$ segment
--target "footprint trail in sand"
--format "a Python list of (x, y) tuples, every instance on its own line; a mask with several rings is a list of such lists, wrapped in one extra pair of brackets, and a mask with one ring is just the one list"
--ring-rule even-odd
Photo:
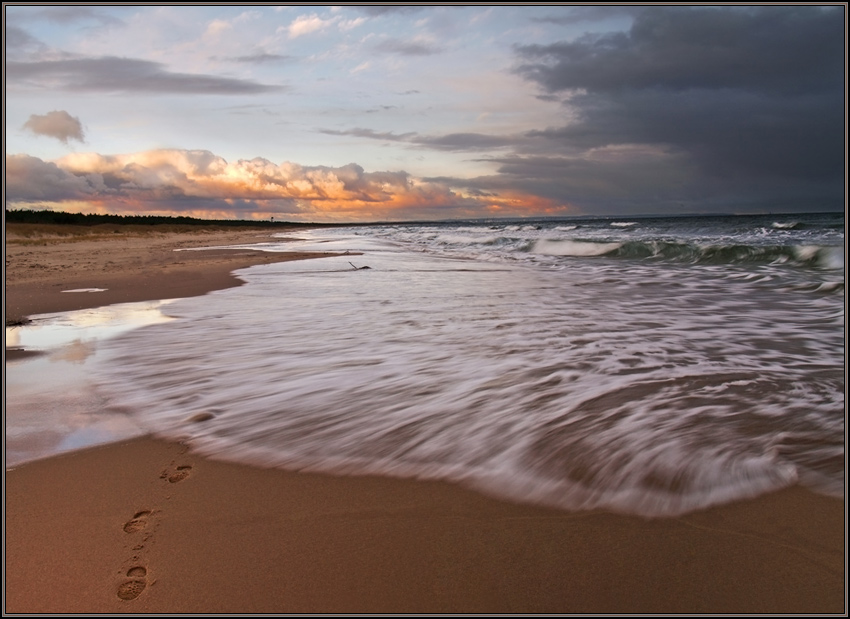
[(135, 543), (131, 549), (136, 552), (130, 559), (130, 566), (126, 571), (122, 570), (123, 574), (122, 581), (118, 586), (116, 594), (119, 598), (126, 601), (135, 600), (148, 587), (147, 568), (141, 565), (146, 544), (150, 538), (155, 528), (154, 511), (150, 510), (142, 510), (137, 512), (123, 526), (124, 532), (130, 536), (130, 541)]
[[(118, 598), (125, 601), (131, 601), (137, 599), (147, 588), (157, 582), (149, 580), (149, 572), (145, 562), (146, 544), (154, 541), (154, 535), (158, 522), (156, 515), (161, 511), (157, 509), (143, 509), (135, 512), (130, 519), (125, 522), (122, 528), (128, 536), (128, 548), (133, 554), (124, 566), (130, 566), (119, 571), (121, 581), (117, 587), (116, 593)], [(158, 477), (169, 485), (180, 482), (188, 478), (192, 474), (193, 468), (190, 464), (178, 464), (173, 460), (162, 472)], [(169, 499), (171, 494), (163, 494), (163, 499)], [(167, 491), (165, 486), (162, 491)]]

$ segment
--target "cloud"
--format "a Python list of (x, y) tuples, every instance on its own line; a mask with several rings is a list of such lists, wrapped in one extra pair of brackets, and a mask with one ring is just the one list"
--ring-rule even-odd
[(410, 132), (399, 134), (392, 132), (377, 132), (373, 130), (364, 128), (354, 128), (346, 130), (319, 129), (319, 132), (329, 135), (349, 136), (393, 142), (401, 142), (416, 146), (445, 151), (486, 151), (505, 148), (518, 148), (523, 141), (523, 137), (514, 135), (505, 136), (476, 133), (456, 133), (433, 136), (422, 135), (415, 132)]
[(242, 63), (259, 64), (265, 64), (282, 62), (291, 60), (295, 57), (289, 55), (271, 54), (263, 52), (250, 55), (246, 55), (234, 57), (225, 58), (225, 60)]
[(226, 33), (230, 32), (233, 28), (232, 24), (225, 20), (213, 19), (208, 25), (204, 35), (205, 38), (217, 38)]
[(591, 21), (600, 21), (609, 19), (622, 15), (631, 15), (641, 11), (643, 7), (637, 6), (627, 6), (599, 5), (597, 6), (581, 6), (561, 7), (562, 13), (558, 15), (552, 15), (541, 17), (532, 17), (530, 21), (540, 23), (550, 23), (560, 25), (573, 25), (579, 23)]
[(362, 5), (360, 6), (352, 6), (351, 8), (365, 13), (371, 16), (382, 16), (394, 14), (407, 14), (421, 11), (430, 7), (413, 5)]
[[(783, 6), (777, 7), (660, 7), (641, 10), (628, 32), (588, 34), (569, 42), (517, 47), (517, 73), (540, 87), (548, 96), (566, 95), (565, 108), (573, 117), (563, 125), (526, 133), (543, 152), (572, 153), (626, 144), (649, 144), (691, 167), (691, 187), (757, 197), (745, 186), (760, 187), (762, 202), (800, 194), (805, 188), (833, 203), (843, 197), (844, 163), (844, 35), (841, 14), (832, 8)], [(683, 189), (677, 185), (667, 188), (672, 196)]]
[(43, 19), (58, 23), (64, 23), (93, 20), (98, 22), (103, 25), (125, 25), (121, 19), (90, 7), (84, 6), (75, 6), (56, 6), (44, 7), (34, 12), (27, 14), (20, 14), (26, 16), (32, 19)]
[(528, 62), (517, 69), (520, 74), (538, 83), (549, 93), (570, 89), (584, 89), (594, 92), (620, 92), (624, 90), (657, 88), (672, 91), (691, 89), (740, 89), (793, 94), (817, 88), (834, 88), (843, 85), (843, 25), (832, 12), (813, 7), (766, 7), (749, 9), (737, 8), (664, 8), (642, 10), (628, 33), (588, 34), (572, 42), (517, 47), (518, 54)]
[(168, 71), (162, 63), (136, 59), (108, 56), (95, 58), (82, 58), (29, 62), (6, 62), (7, 82), (32, 87), (79, 92), (122, 92), (129, 93), (207, 95), (211, 94), (224, 95), (255, 94), (280, 90), (281, 86), (267, 85), (249, 80), (200, 74), (177, 73)]
[(18, 200), (30, 203), (46, 200), (55, 201), (75, 201), (96, 196), (98, 180), (89, 178), (85, 175), (75, 175), (61, 168), (57, 164), (26, 155), (7, 155), (5, 160), (6, 166), (5, 184), (7, 203)]
[(479, 151), (484, 150), (488, 151), (505, 148), (517, 148), (521, 139), (517, 136), (506, 136), (467, 132), (468, 133), (455, 133), (438, 136), (421, 136), (414, 139), (415, 144), (445, 151)]
[(541, 203), (550, 203), (548, 214), (559, 214), (551, 208), (567, 206), (577, 213), (645, 215), (707, 213), (719, 210), (723, 212), (788, 212), (837, 210), (844, 200), (841, 195), (836, 196), (833, 184), (815, 179), (739, 177), (721, 181), (705, 175), (687, 154), (641, 144), (622, 144), (590, 149), (575, 155), (528, 155), (508, 154), (483, 160), (497, 166), (494, 174), (472, 178), (430, 177), (423, 180), (448, 185), (469, 196), (475, 191), (494, 192), (503, 197), (512, 193), (524, 196), (533, 195)]
[(22, 127), (29, 130), (37, 135), (41, 135), (55, 138), (66, 144), (71, 140), (76, 140), (80, 142), (84, 142), (84, 132), (79, 118), (71, 116), (67, 111), (52, 111), (44, 115), (32, 114)]
[(581, 108), (580, 122), (561, 127), (529, 132), (529, 137), (541, 137), (552, 141), (553, 147), (574, 148), (591, 148), (622, 143), (639, 143), (654, 144), (689, 155), (699, 164), (703, 172), (718, 179), (753, 176), (843, 179), (844, 153), (843, 137), (835, 129), (841, 126), (843, 116), (833, 97), (813, 95), (805, 97), (775, 98), (744, 92), (687, 91), (676, 93), (640, 92), (620, 93), (617, 97), (583, 96), (572, 101)]
[[(488, 191), (504, 191), (509, 188), (518, 192), (533, 192), (540, 197), (559, 202), (567, 201), (587, 212), (598, 212), (603, 205), (616, 204), (618, 210), (646, 211), (647, 204), (651, 204), (655, 213), (664, 210), (665, 203), (677, 203), (693, 192), (693, 170), (681, 156), (638, 145), (597, 149), (577, 156), (526, 156), (510, 155), (487, 160), (498, 165), (497, 174), (467, 180), (463, 186)], [(460, 180), (440, 179), (428, 179), (457, 184)]]
[[(647, 101), (644, 124), (651, 135), (633, 132), (618, 123), (620, 110), (598, 110), (599, 119), (564, 127), (529, 131), (521, 134), (495, 135), (476, 133), (458, 133), (439, 135), (422, 135), (415, 132), (397, 133), (358, 128), (343, 131), (324, 129), (322, 133), (384, 141), (448, 152), (480, 152), (478, 161), (495, 166), (495, 174), (473, 178), (435, 177), (424, 180), (449, 186), (471, 197), (497, 191), (500, 196), (523, 195), (523, 204), (535, 204), (547, 214), (563, 214), (564, 207), (587, 213), (627, 212), (632, 214), (705, 212), (714, 205), (738, 211), (832, 209), (841, 203), (841, 194), (829, 168), (820, 167), (818, 160), (808, 161), (808, 151), (788, 153), (778, 149), (771, 157), (757, 159), (762, 169), (752, 169), (750, 148), (765, 148), (756, 137), (751, 143), (739, 143), (737, 149), (720, 159), (721, 151), (694, 143), (692, 150), (669, 144), (677, 136), (678, 115), (697, 115), (696, 110), (657, 110)], [(705, 126), (703, 140), (707, 146), (718, 127)], [(710, 99), (698, 102), (706, 115), (716, 103)], [(731, 120), (724, 132), (735, 133), (744, 129)], [(762, 139), (776, 138), (774, 132), (766, 127)], [(832, 165), (842, 165), (843, 159), (838, 157)], [(787, 174), (778, 173), (781, 167), (789, 168)], [(631, 101), (632, 108), (639, 108), (639, 101)]]
[(338, 22), (338, 26), (341, 31), (346, 31), (351, 30), (360, 26), (366, 22), (365, 18), (360, 17), (355, 19), (347, 20), (342, 20)]
[(397, 134), (393, 132), (377, 132), (370, 129), (358, 128), (347, 130), (318, 129), (319, 132), (328, 135), (361, 137), (371, 139), (399, 142), (408, 142), (418, 134), (411, 132), (401, 134)]
[(365, 110), (365, 113), (370, 114), (385, 112), (394, 109), (398, 109), (398, 106), (392, 105), (380, 105), (370, 109)]
[(6, 40), (5, 40), (7, 52), (25, 52), (34, 53), (46, 49), (45, 44), (21, 28), (16, 26), (7, 24), (5, 30)]
[(444, 50), (428, 42), (424, 41), (390, 38), (376, 44), (374, 47), (377, 51), (385, 53), (398, 54), (409, 56), (421, 56), (438, 54)]
[(403, 171), (367, 172), (355, 163), (339, 167), (305, 166), (289, 162), (277, 164), (262, 158), (229, 162), (209, 151), (168, 149), (121, 155), (102, 155), (94, 153), (74, 153), (54, 162), (47, 162), (25, 155), (7, 155), (7, 205), (18, 207), (49, 201), (58, 206), (82, 202), (100, 212), (201, 212), (206, 208), (217, 214), (228, 212), (232, 216), (265, 216), (270, 213), (285, 212), (302, 219), (323, 220), (402, 219), (454, 216), (488, 216), (499, 210), (503, 213), (520, 213), (541, 200), (530, 194), (524, 198), (514, 191), (501, 196), (494, 192), (465, 195), (455, 191), (447, 184), (418, 179)]
[(325, 19), (314, 13), (309, 15), (300, 15), (287, 26), (278, 28), (277, 31), (286, 33), (290, 39), (294, 39), (306, 35), (325, 30), (331, 27), (336, 26), (338, 30), (345, 32), (358, 27), (365, 23), (366, 19), (361, 17), (347, 20), (338, 15)]
[(323, 19), (316, 14), (312, 14), (308, 16), (302, 15), (297, 17), (286, 29), (290, 38), (296, 38), (308, 34), (322, 30), (332, 25), (338, 18)]

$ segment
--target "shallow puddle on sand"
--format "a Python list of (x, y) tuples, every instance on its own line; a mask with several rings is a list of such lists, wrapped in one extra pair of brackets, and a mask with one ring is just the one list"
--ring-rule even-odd
[(142, 435), (142, 431), (128, 416), (106, 411), (103, 399), (95, 392), (92, 379), (92, 361), (97, 352), (97, 341), (143, 326), (173, 320), (162, 311), (173, 300), (144, 301), (69, 312), (35, 315), (29, 324), (6, 328), (6, 349), (20, 349), (41, 354), (12, 359), (6, 363), (6, 417), (5, 430), (6, 448), (5, 467), (65, 452)]
[(68, 312), (35, 315), (31, 317), (31, 322), (21, 326), (5, 327), (6, 348), (20, 348), (37, 351), (49, 351), (77, 342), (86, 342), (113, 336), (128, 330), (142, 326), (172, 320), (162, 312), (162, 308), (173, 301), (173, 299), (120, 304)]

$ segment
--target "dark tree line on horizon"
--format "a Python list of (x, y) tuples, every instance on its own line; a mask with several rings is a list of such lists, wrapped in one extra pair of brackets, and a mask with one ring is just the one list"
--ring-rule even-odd
[(54, 224), (89, 226), (104, 224), (131, 225), (160, 225), (164, 224), (179, 225), (210, 225), (234, 227), (276, 227), (309, 226), (314, 227), (322, 224), (314, 224), (267, 220), (211, 220), (182, 216), (130, 215), (95, 214), (70, 213), (61, 211), (17, 209), (13, 210), (5, 209), (5, 223)]

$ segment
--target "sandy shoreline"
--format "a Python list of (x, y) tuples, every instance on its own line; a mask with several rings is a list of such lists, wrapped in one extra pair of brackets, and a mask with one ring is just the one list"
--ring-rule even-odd
[[(269, 242), (273, 233), (291, 235), (297, 239), (298, 230), (274, 229), (218, 229), (178, 230), (164, 226), (132, 226), (83, 229), (86, 233), (67, 227), (77, 234), (59, 237), (55, 232), (58, 226), (52, 226), (33, 236), (30, 225), (25, 231), (31, 235), (26, 236), (11, 223), (6, 230), (6, 321), (18, 321), (32, 314), (76, 310), (118, 303), (195, 296), (213, 290), (240, 285), (242, 281), (231, 274), (233, 270), (265, 263), (334, 255), (297, 251), (276, 253), (241, 250), (174, 251), (197, 248)], [(61, 291), (88, 288), (107, 289), (96, 293), (65, 293)]]
[[(174, 443), (143, 437), (29, 463), (6, 472), (5, 515), (6, 613), (259, 613), (845, 613), (845, 503), (796, 488), (675, 518), (651, 520), (598, 512), (569, 512), (502, 502), (451, 484), (366, 477), (339, 477), (261, 469), (205, 459)], [(6, 242), (6, 319), (119, 302), (188, 296), (240, 283), (231, 270), (285, 256), (234, 252), (172, 252), (174, 248), (264, 241), (265, 231), (218, 232), (126, 237), (31, 245)], [(61, 293), (67, 288), (108, 287), (111, 293)]]
[(207, 460), (188, 453), (182, 446), (149, 439), (138, 439), (27, 464), (7, 474), (6, 612), (218, 612), (359, 613), (696, 612), (795, 613), (844, 611), (843, 510), (841, 503), (794, 488), (762, 498), (673, 519), (648, 520), (602, 513), (571, 513), (500, 502), (449, 484), (363, 477), (347, 478), (259, 469)]

